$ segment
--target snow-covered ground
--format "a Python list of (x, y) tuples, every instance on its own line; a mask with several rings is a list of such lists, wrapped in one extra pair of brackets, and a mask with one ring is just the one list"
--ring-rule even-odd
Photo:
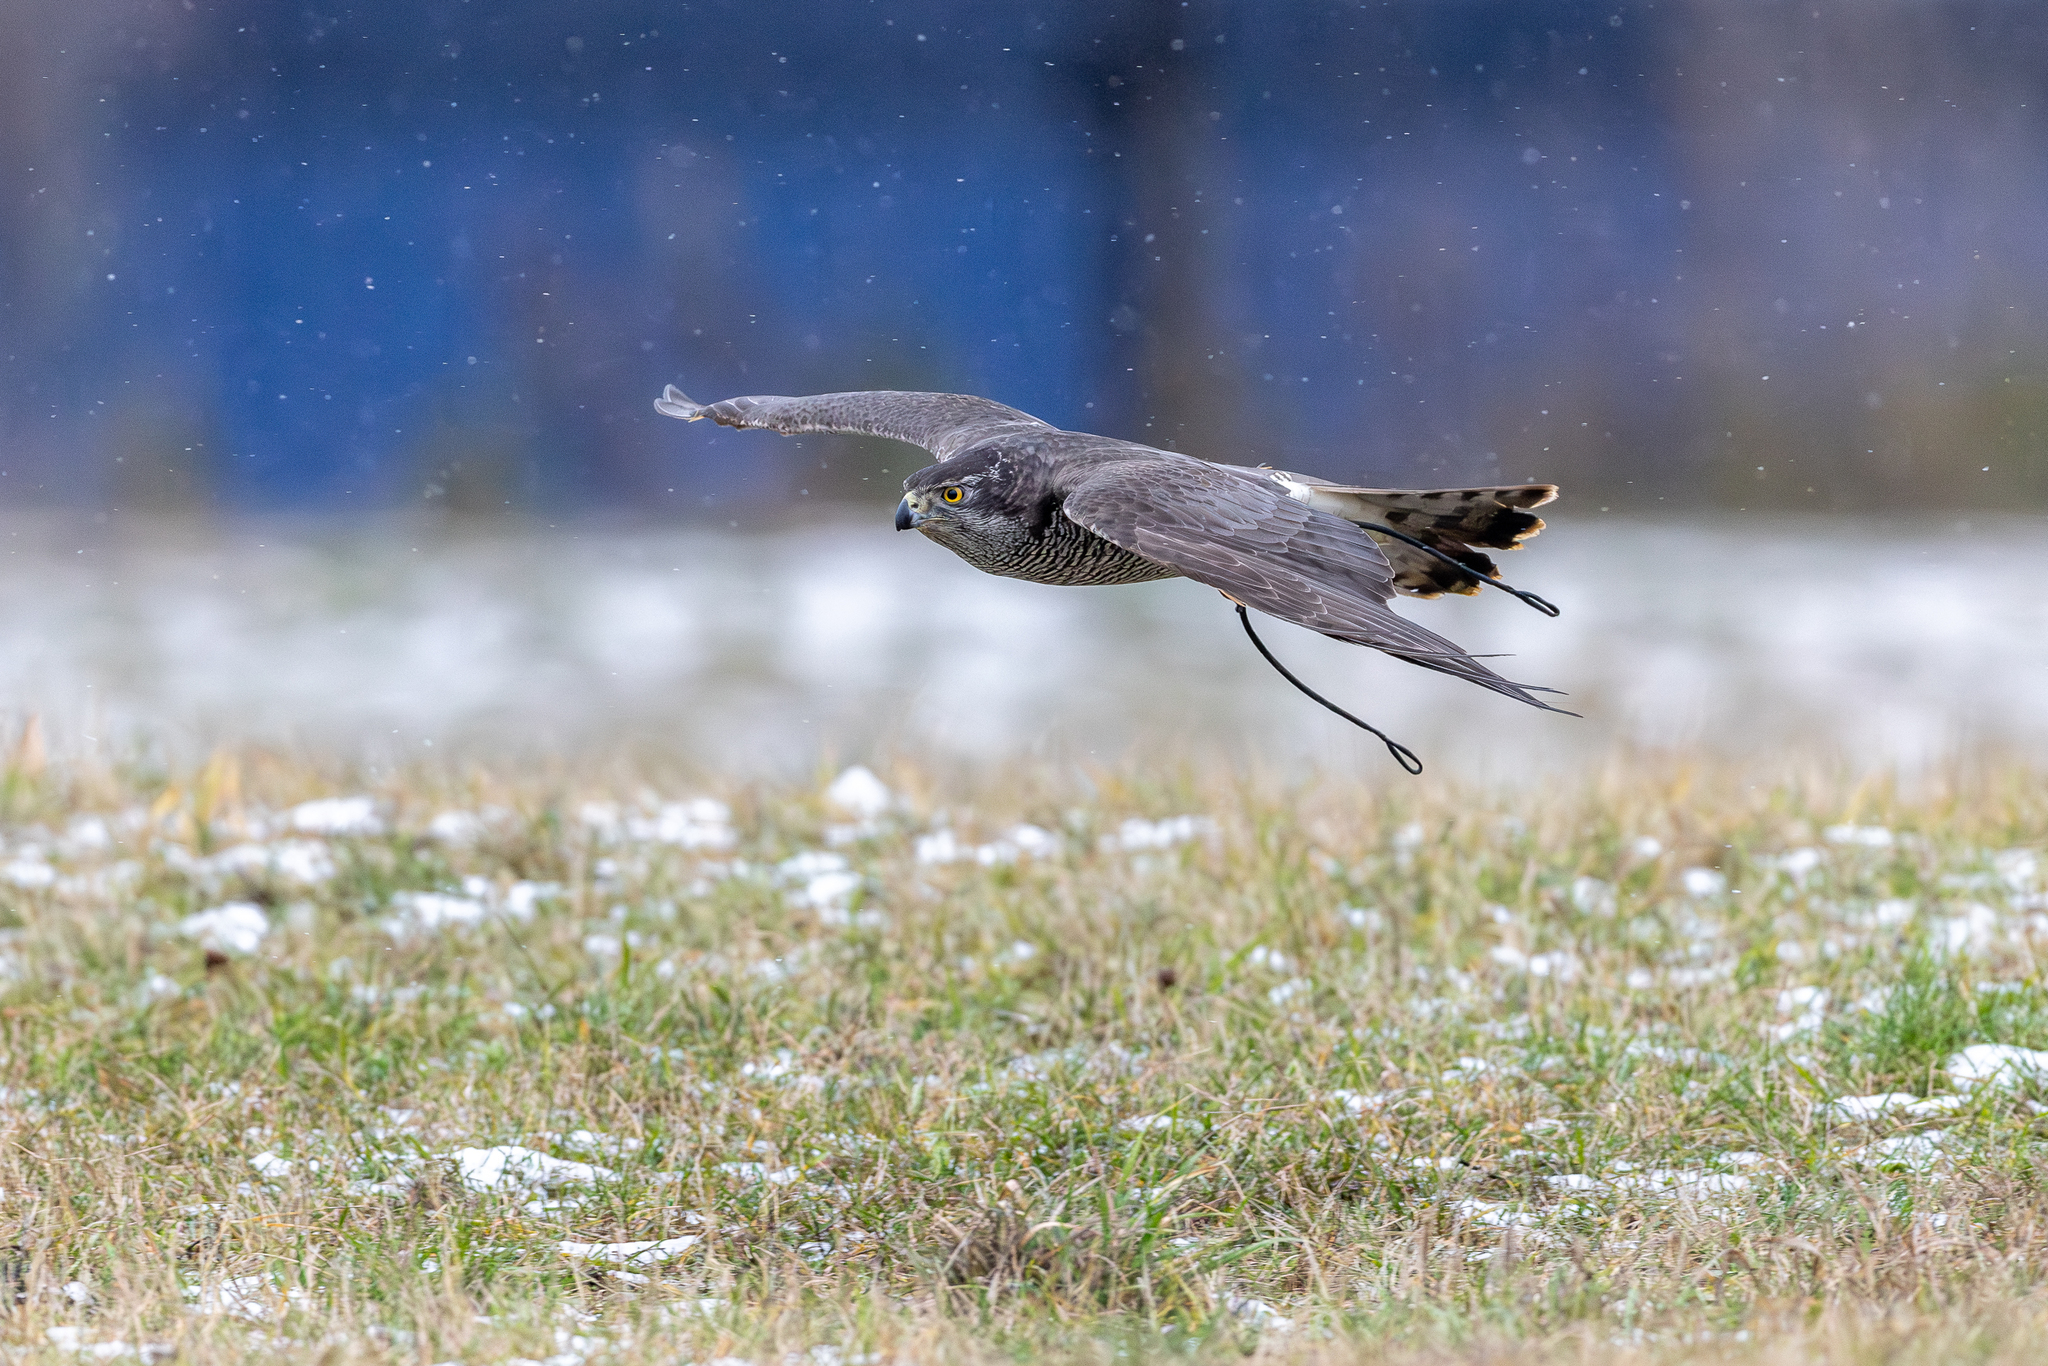
[[(1224, 601), (1189, 581), (1088, 590), (1046, 588), (984, 576), (877, 516), (775, 531), (544, 529), (451, 535), (428, 528), (344, 532), (298, 524), (245, 523), (214, 533), (16, 517), (4, 523), (7, 574), (0, 581), (0, 717), (39, 715), (52, 754), (123, 751), (141, 737), (182, 756), (243, 739), (371, 758), (481, 749), (533, 751), (604, 742), (674, 752), (732, 771), (806, 769), (819, 757), (902, 753), (941, 763), (1029, 752), (1102, 762), (1138, 754), (1240, 759), (1288, 769), (1310, 762), (1392, 779), (1385, 753), (1292, 691), (1256, 658)], [(1908, 770), (1977, 748), (2048, 759), (2048, 518), (1896, 525), (1849, 521), (1643, 521), (1564, 515), (1529, 550), (1506, 557), (1512, 580), (1558, 601), (1565, 615), (1546, 620), (1501, 594), (1401, 607), (1476, 652), (1505, 652), (1504, 672), (1565, 689), (1585, 720), (1546, 716), (1460, 683), (1273, 623), (1267, 640), (1305, 678), (1412, 746), (1438, 771), (1490, 778), (1576, 766), (1629, 746), (1704, 748), (1742, 757), (1807, 752)]]

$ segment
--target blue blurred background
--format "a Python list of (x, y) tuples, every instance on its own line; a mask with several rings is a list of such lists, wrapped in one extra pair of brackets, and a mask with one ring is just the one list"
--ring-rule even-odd
[(882, 442), (788, 441), (668, 423), (648, 405), (669, 380), (700, 398), (882, 387), (974, 390), (1069, 425), (1223, 458), (1394, 484), (1555, 478), (1588, 502), (1624, 509), (2034, 507), (2048, 495), (2048, 10), (2035, 3), (1578, 3), (1010, 0), (656, 3), (652, 0), (395, 0), (291, 6), (211, 0), (9, 0), (0, 94), (0, 504), (118, 510), (543, 512), (698, 518), (846, 497), (881, 502), (914, 461)]

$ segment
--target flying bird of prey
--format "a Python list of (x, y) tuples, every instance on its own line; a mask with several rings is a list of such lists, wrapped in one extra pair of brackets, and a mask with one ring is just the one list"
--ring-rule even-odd
[[(1339, 485), (1288, 472), (1215, 463), (1126, 441), (1060, 429), (994, 401), (968, 395), (877, 391), (786, 397), (741, 397), (699, 405), (670, 384), (654, 406), (667, 417), (783, 433), (844, 433), (888, 437), (922, 447), (937, 460), (906, 479), (895, 527), (918, 531), (985, 572), (1054, 585), (1120, 585), (1185, 575), (1230, 598), (1259, 652), (1301, 690), (1381, 738), (1410, 772), (1421, 769), (1411, 752), (1294, 679), (1252, 631), (1246, 607), (1554, 711), (1534, 693), (1555, 691), (1506, 680), (1450, 641), (1388, 610), (1393, 594), (1477, 593), (1483, 582), (1505, 587), (1484, 548), (1515, 549), (1545, 526), (1530, 510), (1557, 496), (1553, 485), (1433, 491), (1376, 490)], [(1534, 595), (1507, 589), (1554, 616), (1556, 609)]]

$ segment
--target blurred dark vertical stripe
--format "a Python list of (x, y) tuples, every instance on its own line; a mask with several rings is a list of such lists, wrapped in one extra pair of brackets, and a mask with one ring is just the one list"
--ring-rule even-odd
[(1052, 68), (1065, 101), (1087, 118), (1085, 156), (1109, 184), (1094, 231), (1100, 305), (1110, 334), (1103, 398), (1090, 417), (1097, 428), (1164, 447), (1221, 459), (1243, 458), (1250, 421), (1224, 304), (1231, 272), (1228, 205), (1236, 178), (1219, 115), (1229, 98), (1231, 6), (1213, 1), (1146, 0), (1070, 27)]

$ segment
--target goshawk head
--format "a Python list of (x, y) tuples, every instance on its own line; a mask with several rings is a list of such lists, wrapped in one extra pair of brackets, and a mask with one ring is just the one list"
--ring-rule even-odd
[(998, 450), (968, 452), (918, 471), (905, 481), (906, 492), (897, 509), (895, 523), (898, 530), (914, 529), (957, 552), (969, 546), (992, 547), (1041, 536), (1057, 507), (1039, 460)]

